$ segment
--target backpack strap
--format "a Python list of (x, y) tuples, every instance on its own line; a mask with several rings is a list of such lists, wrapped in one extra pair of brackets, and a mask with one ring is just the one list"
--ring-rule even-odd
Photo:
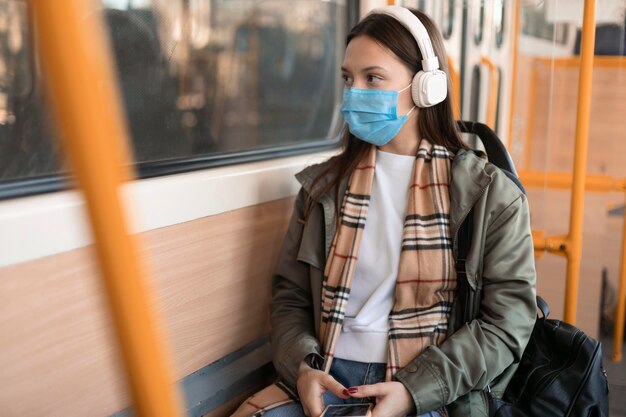
[[(457, 275), (457, 295), (456, 297), (458, 306), (455, 315), (457, 327), (472, 320), (469, 307), (471, 300), (471, 293), (466, 273), (466, 262), (472, 240), (473, 224), (473, 208), (472, 208), (459, 229), (457, 256), (455, 264), (455, 268)], [(537, 294), (536, 299), (538, 308), (542, 313), (544, 319), (548, 317), (550, 309), (546, 301)]]
[(540, 311), (542, 312), (543, 316), (542, 318), (545, 319), (547, 318), (550, 312), (550, 309), (547, 303), (543, 298), (538, 295), (536, 297), (537, 305)]
[(464, 220), (459, 230), (457, 254), (455, 265), (457, 276), (457, 294), (456, 298), (457, 302), (456, 315), (455, 313), (457, 327), (460, 327), (462, 324), (471, 320), (469, 308), (470, 302), (470, 291), (469, 284), (466, 273), (466, 262), (472, 238), (473, 218), (473, 207)]

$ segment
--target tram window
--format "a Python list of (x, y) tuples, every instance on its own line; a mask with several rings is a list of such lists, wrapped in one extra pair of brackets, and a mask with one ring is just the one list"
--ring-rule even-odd
[(503, 42), (503, 38), (505, 27), (505, 0), (495, 0), (494, 5), (494, 24), (496, 44), (498, 48), (502, 46)]
[(522, 5), (522, 33), (534, 37), (549, 40), (559, 44), (566, 44), (568, 39), (568, 32), (569, 28), (568, 24), (562, 23), (551, 23), (547, 21), (545, 3), (543, 2), (536, 5)]
[(35, 78), (35, 68), (31, 37), (28, 28), (28, 18), (27, 1), (1, 1), (0, 7), (0, 180), (18, 178), (24, 176), (39, 176), (59, 171), (57, 143), (50, 134), (51, 129), (49, 119), (41, 103), (41, 85)]
[[(615, 56), (626, 56), (626, 33), (624, 24), (620, 25), (613, 23), (601, 24), (596, 26), (595, 34), (594, 53), (596, 55)], [(582, 30), (578, 28), (574, 45), (574, 55), (580, 55), (581, 42), (582, 38)]]
[(441, 28), (442, 34), (445, 39), (449, 39), (451, 36), (453, 28), (455, 13), (455, 0), (451, 0), (445, 1), (445, 0), (440, 2), (441, 8), (441, 17), (442, 15)]
[[(338, 112), (342, 89), (340, 66), (347, 29), (356, 15), (352, 3), (341, 0), (282, 0), (222, 2), (211, 0), (102, 0), (105, 22), (108, 28), (135, 157), (140, 176), (152, 176), (307, 151), (317, 147), (335, 147), (340, 126)], [(0, 199), (15, 191), (16, 181), (55, 176), (64, 172), (56, 150), (56, 141), (44, 102), (41, 79), (33, 76), (33, 46), (28, 33), (26, 1), (0, 2), (0, 70), (0, 98)]]
[(484, 21), (485, 9), (484, 0), (476, 0), (472, 3), (473, 19), (473, 30), (474, 28), (473, 36), (475, 44), (478, 45), (482, 42), (484, 29)]

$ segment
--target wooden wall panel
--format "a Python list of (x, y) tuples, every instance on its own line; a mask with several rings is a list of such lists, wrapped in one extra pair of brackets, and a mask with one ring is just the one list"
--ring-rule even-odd
[[(84, 248), (19, 265), (0, 269), (0, 415), (9, 417), (90, 415), (107, 416), (128, 406), (130, 401), (105, 302), (102, 295), (91, 248)], [(176, 377), (179, 379), (241, 347), (267, 333), (270, 279), (294, 199), (289, 198), (144, 233), (140, 236), (150, 273), (149, 279), (157, 309), (169, 337)]]

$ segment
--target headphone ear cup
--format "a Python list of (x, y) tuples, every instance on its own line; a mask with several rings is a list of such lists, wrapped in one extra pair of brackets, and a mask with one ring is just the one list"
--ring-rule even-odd
[(424, 72), (423, 71), (419, 71), (414, 75), (411, 88), (411, 93), (413, 101), (416, 106), (420, 108), (424, 107), (421, 100), (420, 89), (421, 91), (420, 81), (422, 76)]
[(447, 78), (445, 72), (439, 70), (427, 71), (429, 72), (421, 71), (417, 72), (414, 77), (411, 91), (413, 100), (416, 105), (421, 108), (431, 107), (443, 101), (447, 95)]

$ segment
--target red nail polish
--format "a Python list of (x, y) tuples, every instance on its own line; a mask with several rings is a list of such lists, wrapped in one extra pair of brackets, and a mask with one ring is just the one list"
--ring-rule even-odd
[(341, 392), (345, 395), (349, 395), (349, 391), (346, 389), (345, 389)]
[(352, 394), (356, 393), (358, 392), (358, 388), (354, 387), (352, 387), (348, 389), (349, 393)]

